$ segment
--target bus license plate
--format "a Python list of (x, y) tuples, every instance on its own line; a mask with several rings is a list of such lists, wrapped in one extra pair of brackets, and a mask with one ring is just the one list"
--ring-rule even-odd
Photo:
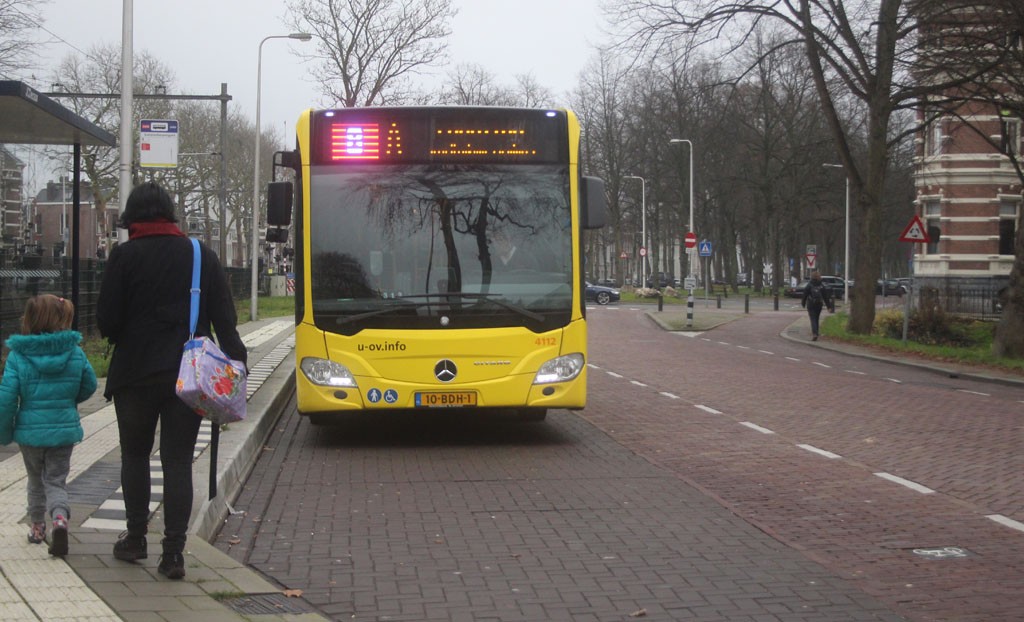
[(452, 407), (473, 406), (477, 406), (477, 396), (476, 392), (466, 391), (464, 392), (418, 392), (414, 394), (415, 407)]

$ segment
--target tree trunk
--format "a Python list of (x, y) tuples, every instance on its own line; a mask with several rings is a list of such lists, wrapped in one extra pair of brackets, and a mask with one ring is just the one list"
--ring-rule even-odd
[(1015, 258), (1006, 291), (1001, 296), (1003, 304), (1001, 320), (997, 325), (994, 337), (992, 351), (993, 355), (1001, 357), (1024, 358), (1024, 284), (1020, 281), (1024, 271), (1024, 228), (1019, 216), (1015, 243)]

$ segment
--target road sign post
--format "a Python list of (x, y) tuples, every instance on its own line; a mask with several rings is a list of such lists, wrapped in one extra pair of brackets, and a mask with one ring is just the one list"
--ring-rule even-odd
[(176, 168), (178, 164), (178, 120), (165, 120), (143, 119), (140, 123), (140, 149), (139, 166), (143, 168)]

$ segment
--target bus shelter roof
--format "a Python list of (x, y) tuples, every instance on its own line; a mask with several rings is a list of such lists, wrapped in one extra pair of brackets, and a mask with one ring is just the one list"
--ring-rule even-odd
[(113, 147), (116, 143), (115, 136), (20, 81), (0, 81), (0, 144), (37, 144), (105, 146)]
[(79, 289), (80, 192), (81, 146), (100, 146), (115, 147), (116, 141), (115, 136), (20, 81), (0, 81), (0, 144), (31, 144), (70, 145), (74, 146), (71, 238), (72, 246), (71, 258), (72, 286), (71, 299), (76, 309), (72, 327), (78, 327)]

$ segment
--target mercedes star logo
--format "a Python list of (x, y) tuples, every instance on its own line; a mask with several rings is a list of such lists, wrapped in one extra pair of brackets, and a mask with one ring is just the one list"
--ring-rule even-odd
[(453, 361), (446, 359), (442, 359), (435, 365), (434, 370), (435, 377), (442, 382), (450, 382), (457, 376), (457, 367)]

